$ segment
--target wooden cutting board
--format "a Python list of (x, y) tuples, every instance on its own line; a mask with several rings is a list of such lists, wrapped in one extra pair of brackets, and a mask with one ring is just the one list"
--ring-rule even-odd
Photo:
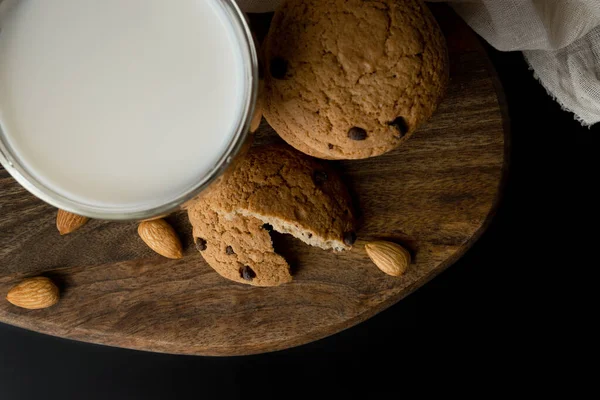
[[(447, 97), (431, 121), (399, 149), (381, 157), (342, 163), (362, 213), (359, 241), (351, 252), (336, 254), (309, 247), (290, 237), (278, 235), (275, 246), (294, 265), (295, 281), (279, 288), (256, 288), (229, 282), (215, 273), (192, 246), (191, 229), (184, 213), (169, 218), (184, 239), (185, 259), (176, 261), (167, 260), (151, 252), (136, 235), (136, 224), (93, 221), (72, 235), (60, 237), (55, 227), (55, 210), (28, 193), (0, 167), (0, 321), (44, 333), (82, 341), (159, 352), (207, 355), (237, 355), (272, 351), (302, 344), (333, 334), (369, 318), (415, 290), (457, 260), (483, 232), (495, 210), (505, 172), (507, 147), (498, 90), (490, 63), (475, 36), (447, 7), (434, 8), (448, 40), (451, 63), (451, 81)], [(59, 304), (47, 310), (29, 311), (20, 309), (3, 300), (10, 287), (26, 276), (47, 275), (59, 284), (63, 295)], [(386, 238), (402, 243), (416, 255), (406, 276), (397, 279), (384, 275), (366, 258), (364, 241)], [(258, 143), (280, 141), (264, 120), (256, 139)]]

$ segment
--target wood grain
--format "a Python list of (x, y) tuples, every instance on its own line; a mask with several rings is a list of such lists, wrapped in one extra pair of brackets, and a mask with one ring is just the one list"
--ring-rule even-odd
[[(276, 288), (255, 288), (226, 281), (207, 266), (192, 245), (191, 229), (183, 213), (168, 218), (183, 238), (185, 257), (181, 260), (166, 260), (147, 248), (136, 233), (137, 224), (91, 221), (77, 232), (61, 238), (54, 224), (56, 210), (27, 193), (0, 168), (0, 294), (4, 297), (10, 287), (25, 277), (42, 274), (56, 281), (62, 292), (61, 301), (51, 309), (35, 311), (23, 310), (0, 300), (0, 321), (33, 330), (72, 339), (123, 347), (161, 352), (210, 355), (233, 355), (266, 352), (298, 345), (330, 335), (364, 320), (393, 304), (432, 278), (459, 258), (479, 236), (489, 221), (497, 203), (505, 166), (505, 144), (502, 114), (488, 61), (475, 36), (446, 7), (435, 7), (436, 14), (448, 38), (451, 58), (451, 83), (447, 97), (431, 121), (397, 151), (372, 159), (340, 163), (362, 214), (358, 243), (352, 252), (333, 254), (309, 247), (287, 236), (277, 235), (276, 247), (294, 265), (295, 279), (291, 284)], [(401, 243), (411, 250), (415, 260), (402, 278), (389, 277), (377, 269), (365, 254), (363, 243), (375, 239), (388, 239)], [(280, 140), (263, 121), (256, 138), (257, 143), (275, 142)]]

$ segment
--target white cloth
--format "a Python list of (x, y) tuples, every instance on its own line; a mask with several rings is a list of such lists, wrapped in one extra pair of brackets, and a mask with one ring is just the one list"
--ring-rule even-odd
[[(564, 109), (571, 111), (582, 124), (591, 125), (600, 121), (600, 0), (430, 0), (434, 1), (448, 1), (459, 15), (480, 35), (497, 49), (504, 51), (523, 51), (524, 55), (536, 76), (552, 97), (556, 99)], [(247, 12), (262, 12), (273, 11), (282, 0), (237, 0), (243, 10)]]

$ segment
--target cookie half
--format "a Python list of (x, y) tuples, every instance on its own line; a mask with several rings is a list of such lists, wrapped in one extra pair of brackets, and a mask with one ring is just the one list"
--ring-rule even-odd
[(223, 214), (253, 217), (273, 226), (276, 231), (293, 235), (307, 244), (329, 250), (341, 251), (350, 249), (355, 239), (355, 221), (351, 198), (338, 173), (327, 164), (309, 157), (285, 145), (270, 145), (252, 148), (232, 173), (207, 195), (207, 200), (213, 209)]
[(237, 215), (223, 216), (210, 209), (210, 205), (200, 200), (189, 213), (196, 247), (210, 266), (222, 276), (236, 282), (258, 286), (277, 286), (291, 281), (290, 269), (288, 264), (283, 257), (275, 253), (269, 232), (263, 228), (264, 223), (254, 218)]

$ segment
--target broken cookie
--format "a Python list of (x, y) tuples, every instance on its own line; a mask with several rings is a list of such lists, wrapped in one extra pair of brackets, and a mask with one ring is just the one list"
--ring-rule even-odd
[(350, 249), (356, 239), (354, 215), (349, 194), (337, 173), (327, 165), (309, 157), (285, 145), (274, 145), (251, 149), (244, 159), (239, 162), (236, 168), (206, 194), (188, 206), (188, 214), (192, 225), (197, 246), (208, 263), (223, 276), (234, 281), (260, 286), (273, 286), (290, 281), (289, 268), (285, 260), (274, 252), (269, 230), (291, 235), (310, 245), (327, 250), (341, 251)]

